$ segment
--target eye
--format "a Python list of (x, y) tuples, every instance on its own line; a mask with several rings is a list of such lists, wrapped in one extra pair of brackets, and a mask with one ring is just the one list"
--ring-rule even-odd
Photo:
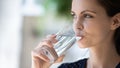
[(86, 18), (93, 18), (93, 16), (89, 14), (84, 14), (83, 17)]
[(77, 16), (76, 17), (75, 13), (71, 13), (71, 16), (75, 19)]

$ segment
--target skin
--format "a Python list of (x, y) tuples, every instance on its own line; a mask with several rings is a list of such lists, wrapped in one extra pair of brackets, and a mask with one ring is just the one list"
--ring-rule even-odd
[[(120, 61), (120, 57), (117, 53), (116, 51), (114, 42), (113, 37), (116, 27), (117, 29), (120, 25), (120, 14), (118, 14), (113, 17), (109, 17), (106, 12), (104, 8), (95, 1), (97, 0), (73, 0), (72, 5), (71, 13), (73, 16), (73, 27), (75, 34), (77, 37), (81, 37), (81, 39), (77, 41), (77, 45), (78, 44), (80, 48), (89, 48), (90, 52), (90, 56), (87, 62), (86, 68), (115, 68), (115, 67)], [(55, 40), (56, 35), (50, 35), (40, 42), (40, 43), (32, 52), (32, 68), (49, 68), (51, 64), (50, 65), (49, 61), (48, 57), (47, 57), (41, 53), (40, 48), (44, 45), (46, 45), (58, 58), (56, 61), (57, 62), (61, 62), (64, 56), (60, 57), (57, 56), (56, 53), (53, 48), (53, 44), (57, 42), (56, 38)]]
[(44, 46), (48, 47), (48, 51), (49, 50), (53, 51), (51, 52), (54, 53), (55, 57), (58, 57), (57, 60), (53, 63), (58, 63), (62, 61), (64, 57), (64, 55), (63, 55), (59, 57), (57, 55), (53, 47), (53, 43), (54, 44), (58, 41), (55, 39), (56, 35), (48, 35), (46, 38), (41, 41), (37, 47), (33, 50), (31, 54), (32, 56), (32, 68), (49, 68), (52, 64), (50, 62), (49, 58), (43, 54), (42, 55), (41, 47)]
[[(120, 24), (120, 17), (117, 18), (116, 16), (113, 17), (109, 17), (106, 12), (104, 8), (97, 3), (96, 0), (73, 0), (72, 5), (71, 13), (73, 16), (73, 22), (74, 20), (73, 26), (76, 36), (81, 37), (82, 37), (82, 39), (78, 41), (77, 42), (79, 46), (80, 47), (85, 48), (89, 48), (90, 50), (90, 57), (87, 62), (87, 68), (115, 68), (116, 65), (120, 62), (120, 58), (116, 51), (114, 42), (113, 41), (113, 36), (115, 32), (115, 29), (119, 26), (116, 26)], [(116, 24), (115, 20), (119, 20), (118, 21)], [(117, 16), (120, 16), (120, 14), (118, 15)]]

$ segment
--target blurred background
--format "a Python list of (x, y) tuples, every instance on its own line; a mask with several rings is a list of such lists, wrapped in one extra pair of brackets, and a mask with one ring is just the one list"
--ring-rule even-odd
[[(72, 17), (70, 16), (71, 4), (71, 0), (0, 0), (0, 68), (31, 68), (31, 51), (36, 47), (40, 40), (44, 38), (46, 35), (56, 33), (63, 25), (68, 24), (66, 23), (72, 24)], [(72, 62), (83, 58), (88, 57), (88, 49), (80, 49), (76, 44), (70, 48), (67, 52), (65, 58), (63, 62)]]

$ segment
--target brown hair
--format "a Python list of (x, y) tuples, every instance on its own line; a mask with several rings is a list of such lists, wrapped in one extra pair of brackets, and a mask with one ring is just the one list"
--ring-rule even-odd
[[(112, 17), (119, 13), (120, 13), (120, 0), (97, 0), (98, 3), (105, 9), (108, 16)], [(115, 35), (114, 40), (116, 49), (118, 54), (120, 55), (120, 27), (118, 27), (115, 32), (115, 33), (114, 37)]]

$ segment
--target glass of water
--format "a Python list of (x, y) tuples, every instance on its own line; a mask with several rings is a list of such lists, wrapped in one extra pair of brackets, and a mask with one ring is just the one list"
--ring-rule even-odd
[[(43, 54), (47, 56), (50, 60), (50, 63), (54, 63), (57, 58), (62, 55), (65, 54), (66, 51), (76, 42), (76, 38), (73, 30), (71, 26), (65, 26), (65, 27), (61, 29), (61, 30), (56, 33), (56, 39), (59, 41), (57, 43), (53, 44), (54, 48), (56, 52), (56, 53), (54, 53), (46, 46), (41, 48), (43, 52)], [(55, 54), (57, 53), (57, 55)]]

